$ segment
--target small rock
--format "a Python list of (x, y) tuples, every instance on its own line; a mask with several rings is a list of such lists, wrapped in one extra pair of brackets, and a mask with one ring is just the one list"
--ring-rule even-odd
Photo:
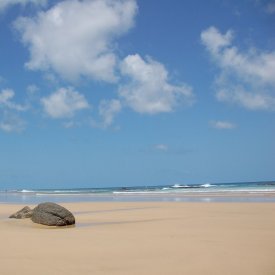
[(30, 218), (31, 218), (33, 211), (30, 207), (26, 206), (17, 212), (9, 216), (9, 218), (21, 219)]
[(37, 206), (33, 209), (33, 213), (31, 219), (34, 223), (36, 223), (51, 226), (62, 226), (71, 225), (75, 224), (75, 218), (71, 212), (65, 208), (55, 203), (47, 202), (46, 203), (42, 203)]

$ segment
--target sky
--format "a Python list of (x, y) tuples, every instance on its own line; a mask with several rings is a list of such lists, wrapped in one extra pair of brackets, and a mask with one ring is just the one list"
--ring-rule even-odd
[(191, 1), (169, 0), (0, 0), (0, 188), (73, 188), (123, 186), (213, 183), (275, 180), (275, 0), (195, 0)]

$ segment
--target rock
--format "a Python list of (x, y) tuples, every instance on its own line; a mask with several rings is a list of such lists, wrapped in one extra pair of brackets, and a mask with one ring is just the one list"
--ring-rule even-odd
[(51, 226), (62, 226), (71, 225), (75, 224), (75, 218), (71, 212), (65, 208), (57, 204), (49, 202), (45, 202), (47, 203), (42, 203), (37, 206), (33, 209), (33, 214), (31, 218), (31, 220), (35, 223)]
[(9, 218), (21, 219), (30, 218), (31, 218), (33, 211), (30, 207), (26, 206), (17, 212), (9, 216)]

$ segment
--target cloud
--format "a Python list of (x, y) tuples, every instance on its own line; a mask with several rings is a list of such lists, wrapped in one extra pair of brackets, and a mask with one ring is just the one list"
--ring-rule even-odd
[(78, 125), (73, 121), (68, 121), (63, 123), (64, 128), (68, 128), (67, 129), (76, 127)]
[(267, 4), (265, 10), (266, 12), (270, 14), (274, 14), (275, 12), (275, 2), (271, 2)]
[(221, 35), (219, 31), (214, 27), (210, 27), (201, 33), (201, 39), (203, 43), (211, 54), (216, 57), (219, 53), (222, 48), (230, 45), (233, 35), (232, 31), (230, 30), (225, 33), (225, 35)]
[(31, 84), (27, 86), (27, 94), (32, 95), (36, 94), (39, 90), (39, 87), (38, 86), (34, 84)]
[(0, 12), (4, 10), (10, 6), (18, 4), (23, 5), (29, 4), (30, 3), (34, 5), (40, 6), (44, 6), (47, 2), (47, 0), (1, 0), (0, 3)]
[(156, 144), (154, 147), (155, 150), (164, 152), (168, 151), (168, 146), (165, 144)]
[(120, 85), (119, 92), (119, 96), (124, 100), (125, 104), (135, 111), (140, 113), (153, 114), (172, 111), (179, 105), (192, 103), (193, 95), (191, 87), (184, 85), (173, 85), (168, 82), (168, 73), (165, 66), (149, 57), (144, 60), (137, 54), (128, 56), (121, 62), (121, 72), (123, 76), (128, 77), (128, 81), (125, 85)]
[(183, 147), (181, 146), (183, 145), (178, 145), (178, 146), (175, 144), (172, 146), (162, 143), (158, 143), (156, 144), (149, 146), (151, 147), (145, 148), (143, 152), (148, 153), (163, 153), (171, 155), (185, 156), (185, 155), (193, 153), (193, 150), (191, 149), (187, 149)]
[(102, 100), (99, 106), (99, 115), (101, 116), (102, 120), (102, 127), (105, 128), (111, 125), (112, 125), (115, 115), (116, 115), (121, 111), (122, 107), (120, 101), (116, 99), (112, 99), (114, 100)]
[(14, 98), (15, 94), (15, 92), (11, 89), (3, 89), (0, 93), (0, 108), (10, 109), (11, 110), (22, 112), (22, 111), (26, 111), (28, 108), (28, 106), (21, 105), (13, 102), (12, 99)]
[(1, 116), (2, 117), (0, 121), (0, 130), (1, 130), (8, 133), (15, 132), (20, 133), (18, 132), (22, 132), (25, 129), (26, 125), (25, 121), (15, 114), (5, 110)]
[(115, 53), (116, 46), (114, 42), (116, 38), (127, 32), (134, 25), (134, 18), (137, 12), (137, 5), (135, 0), (119, 0), (115, 1), (105, 0), (85, 0), (81, 1), (75, 0), (69, 0), (58, 3), (50, 9), (44, 12), (40, 12), (35, 18), (22, 17), (17, 20), (14, 25), (21, 35), (22, 42), (28, 47), (30, 54), (30, 60), (26, 63), (26, 67), (31, 70), (53, 71), (67, 80), (74, 81), (82, 76), (102, 81), (113, 82), (117, 80), (115, 69), (117, 62), (117, 57)]
[(252, 85), (249, 88), (248, 84), (246, 87), (239, 84), (235, 84), (234, 82), (229, 79), (224, 79), (221, 81), (217, 81), (216, 84), (217, 89), (218, 89), (216, 93), (216, 97), (219, 101), (235, 103), (244, 107), (251, 110), (275, 110), (275, 97), (272, 93), (272, 91), (265, 91), (265, 88), (261, 87), (257, 88)]
[(42, 104), (45, 112), (48, 116), (55, 119), (66, 118), (72, 118), (78, 110), (79, 111), (89, 108), (89, 105), (87, 101), (83, 95), (69, 87), (70, 88), (61, 88), (47, 97), (42, 98), (41, 101)]
[(254, 48), (250, 48), (245, 52), (241, 52), (237, 47), (232, 44), (234, 36), (232, 31), (230, 30), (223, 34), (215, 27), (211, 27), (201, 32), (201, 39), (204, 46), (205, 46), (215, 63), (220, 68), (220, 73), (215, 82), (216, 89), (217, 89), (216, 95), (218, 100), (230, 102), (238, 104), (252, 110), (262, 109), (263, 110), (275, 110), (275, 95), (274, 91), (275, 85), (275, 51), (261, 51)]
[(25, 105), (18, 104), (13, 101), (14, 95), (15, 97), (15, 92), (11, 89), (3, 89), (0, 93), (0, 130), (7, 132), (20, 132), (24, 130), (26, 125), (25, 121), (21, 118), (18, 115), (19, 111), (21, 113), (27, 111), (29, 108), (29, 106)]
[(226, 121), (210, 121), (211, 128), (212, 127), (218, 129), (224, 129), (228, 130), (236, 128), (236, 125), (230, 122)]

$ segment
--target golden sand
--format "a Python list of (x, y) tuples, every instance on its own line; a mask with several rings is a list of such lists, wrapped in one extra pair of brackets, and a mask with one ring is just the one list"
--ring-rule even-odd
[(1, 240), (0, 259), (0, 274), (29, 274), (49, 275), (60, 274), (115, 274), (136, 275), (184, 274), (235, 275), (240, 274), (275, 275), (275, 203), (179, 203), (173, 202), (161, 203), (133, 202), (121, 203), (117, 202), (111, 203), (81, 203), (61, 204), (74, 213), (77, 223), (75, 227), (67, 228), (50, 228), (34, 224), (29, 220), (16, 220), (6, 218), (12, 213), (22, 208), (22, 205), (0, 204), (0, 236)]

